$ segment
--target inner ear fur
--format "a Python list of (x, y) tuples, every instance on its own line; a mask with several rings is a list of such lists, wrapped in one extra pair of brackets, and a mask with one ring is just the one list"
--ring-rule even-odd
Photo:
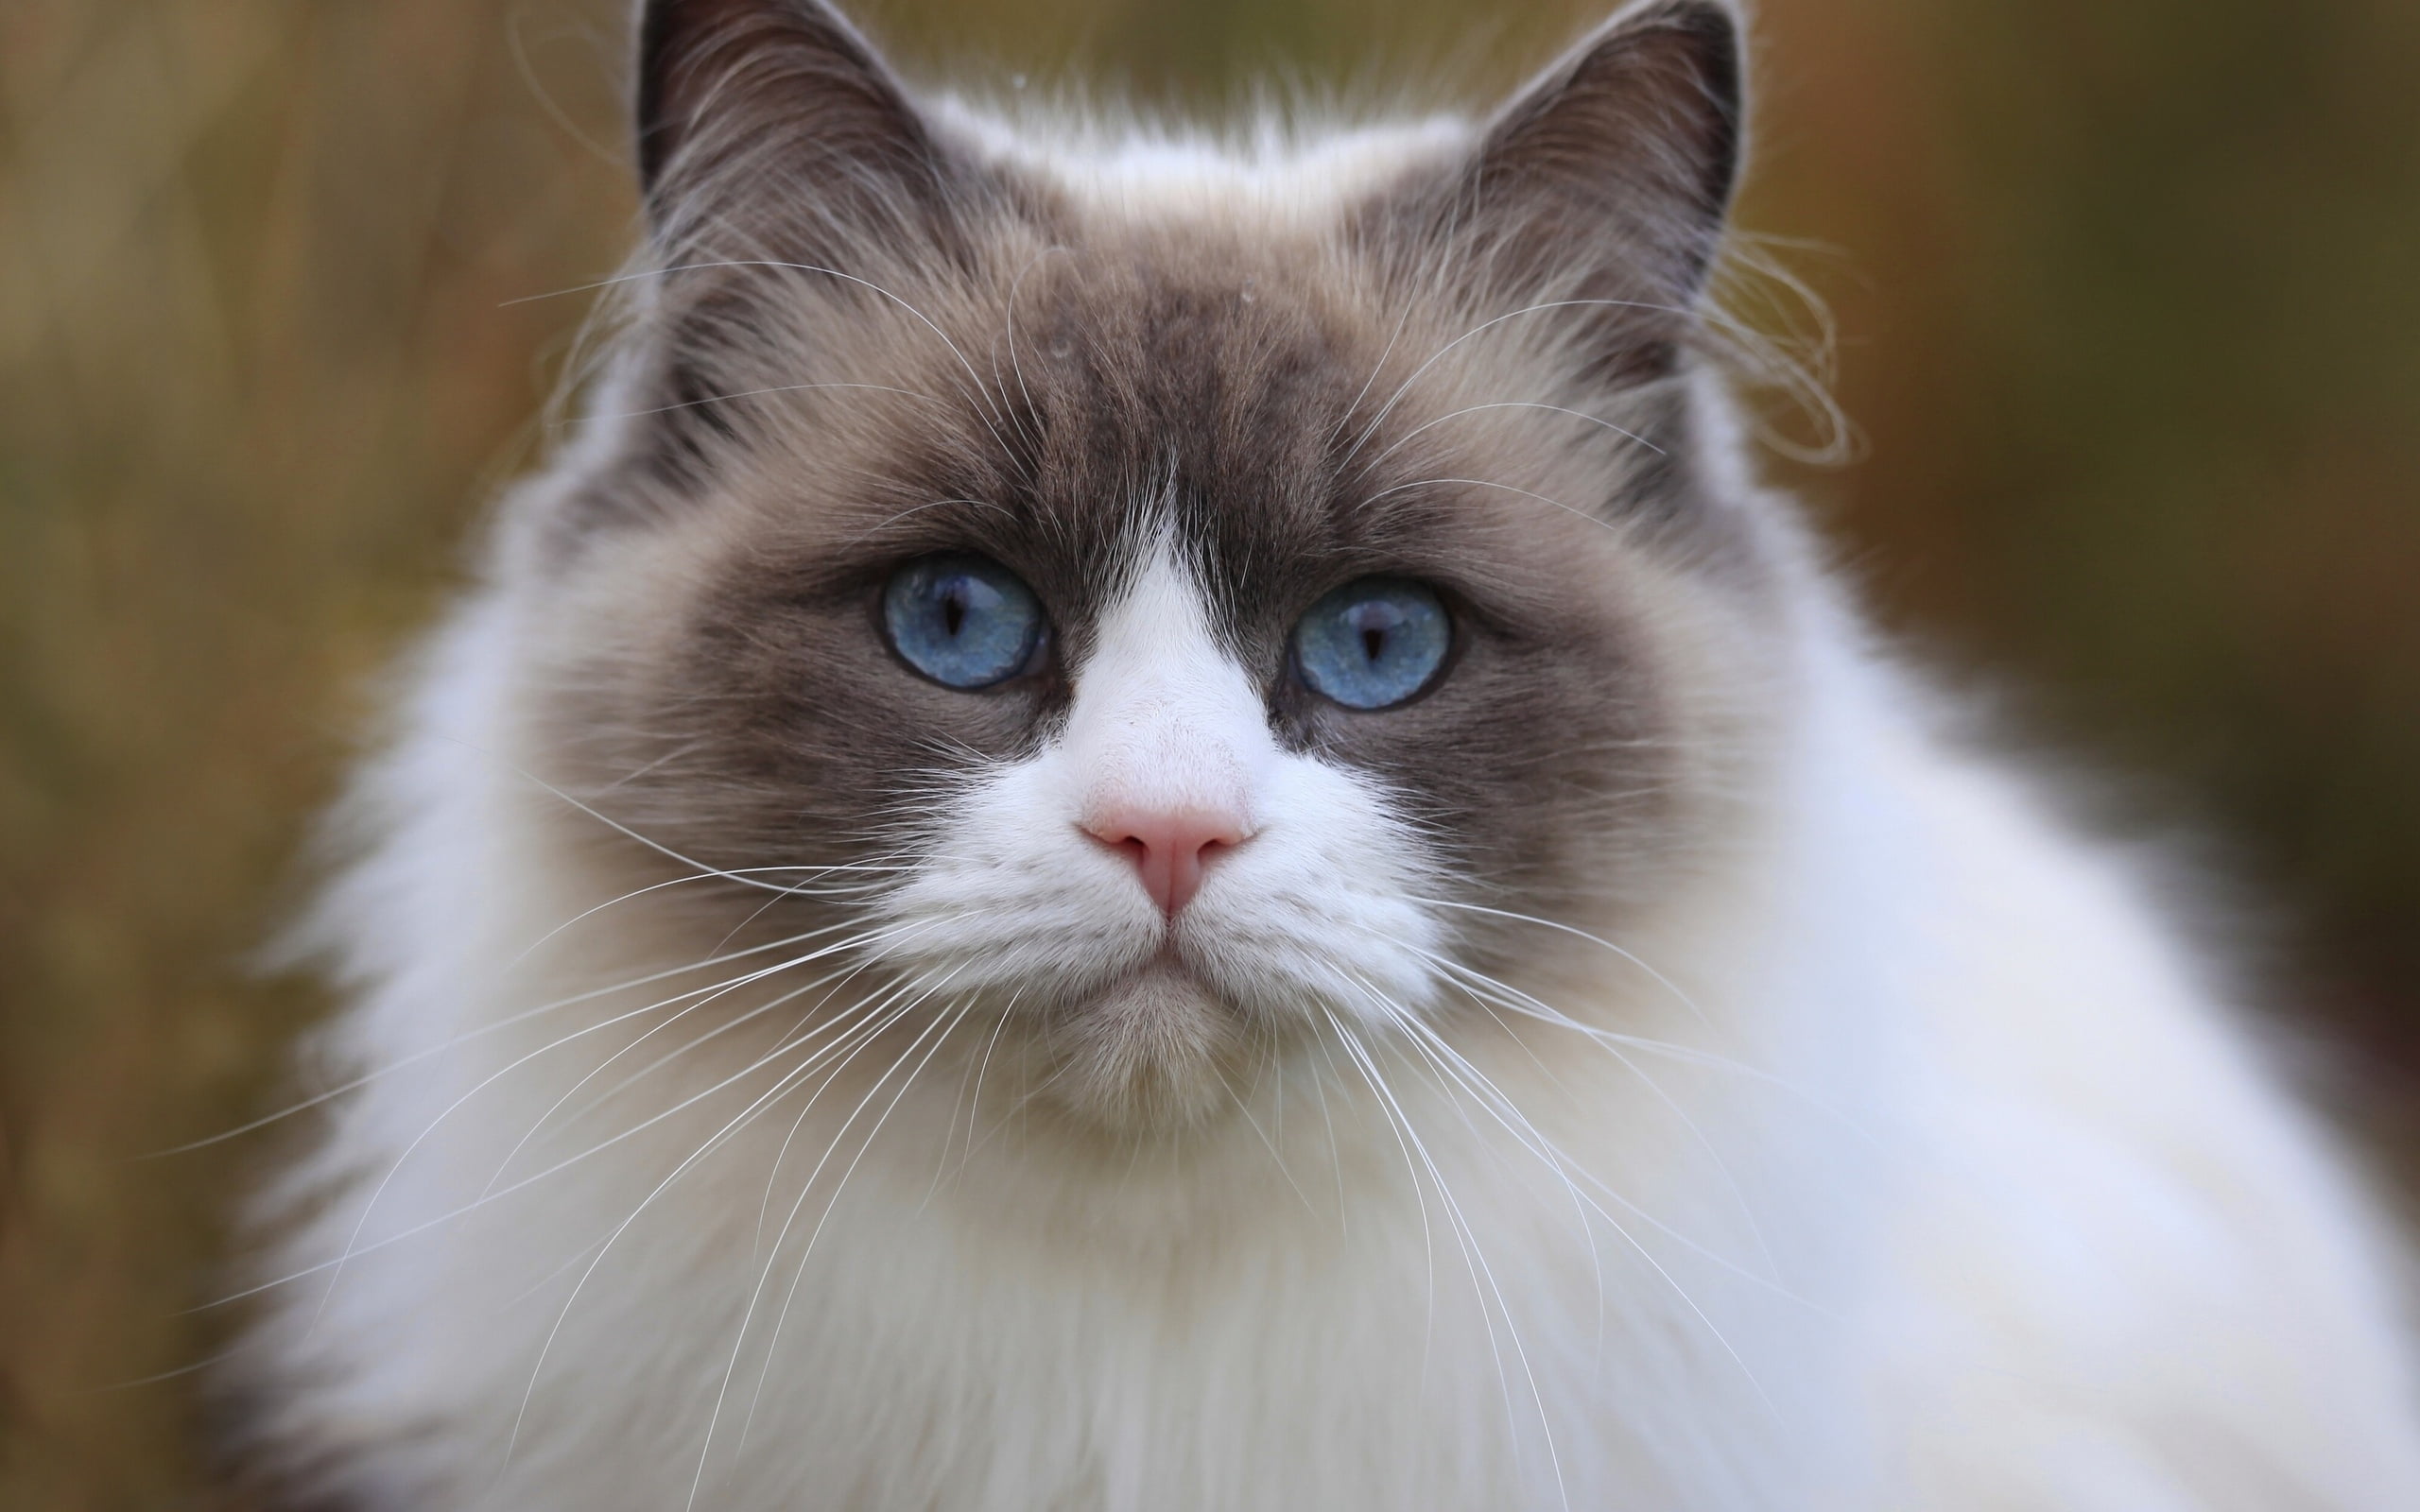
[(1475, 147), (1457, 163), (1418, 172), (1379, 198), (1359, 221), (1386, 258), (1431, 270), (1442, 261), (1484, 301), (1510, 310), (1530, 302), (1599, 301), (1595, 309), (1569, 308), (1606, 367), (1633, 379), (1662, 371), (1687, 328), (1717, 255), (1740, 171), (1744, 138), (1743, 64), (1738, 17), (1724, 0), (1649, 0), (1612, 17), (1515, 94), (1485, 126)]
[(680, 491), (697, 485), (746, 431), (751, 365), (764, 360), (768, 304), (794, 307), (799, 295), (845, 306), (876, 304), (911, 275), (932, 277), (977, 266), (977, 229), (1003, 211), (1034, 212), (1005, 173), (932, 122), (865, 37), (824, 0), (646, 0), (639, 6), (632, 117), (637, 175), (661, 276), (645, 288), (642, 304), (654, 330), (633, 406), (649, 414), (640, 434), (649, 472)]
[(859, 31), (823, 0), (645, 0), (640, 9), (633, 114), (638, 176), (649, 221), (659, 241), (680, 250), (709, 244), (717, 254), (839, 266), (856, 248), (922, 246), (948, 255), (962, 249), (957, 211), (997, 186), (971, 155), (937, 133), (903, 85)]

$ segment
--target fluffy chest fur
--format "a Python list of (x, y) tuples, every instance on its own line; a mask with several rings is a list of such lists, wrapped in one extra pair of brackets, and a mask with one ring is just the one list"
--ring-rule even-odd
[(363, 780), (319, 933), (354, 995), (330, 1043), (354, 1078), (290, 1182), (244, 1387), (259, 1456), (306, 1492), (375, 1505), (1084, 1508), (2389, 1506), (2420, 1496), (2411, 1378), (2365, 1212), (2295, 1114), (2259, 1074), (2144, 887), (1934, 730), (1926, 696), (1873, 652), (1785, 508), (1749, 482), (1696, 313), (1739, 150), (1737, 39), (1721, 7), (1667, 2), (1619, 16), (1489, 122), (1364, 132), (1282, 152), (1050, 146), (955, 107), (916, 107), (843, 23), (808, 0), (647, 6), (638, 103), (652, 241), (586, 437), (510, 507), (485, 578), (432, 646), (393, 748)]

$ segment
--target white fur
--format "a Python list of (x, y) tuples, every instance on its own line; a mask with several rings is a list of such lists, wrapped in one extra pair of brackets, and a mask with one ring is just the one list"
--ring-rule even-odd
[[(2058, 834), (2006, 780), (1927, 738), (1902, 682), (1833, 627), (1809, 652), (1810, 696), (1759, 888), (1715, 888), (1632, 944), (1694, 1008), (1612, 957), (1561, 1008), (1725, 1059), (1582, 1054), (1558, 1032), (1552, 1071), (1502, 1045), (1480, 1065), (1542, 1132), (1521, 1139), (1390, 1065), (1433, 1175), (1349, 1071), (1282, 1105), (1282, 1130), (1174, 1156), (1140, 1148), (1107, 1172), (1056, 1167), (1011, 1137), (950, 1150), (940, 1094), (897, 1108), (832, 1211), (795, 1300), (779, 1266), (732, 1383), (716, 1440), (701, 1506), (1512, 1507), (2385, 1508), (2420, 1503), (2408, 1366), (2365, 1218), (2305, 1127), (2250, 1065), (2121, 866)], [(293, 1411), (399, 1486), (437, 1486), (443, 1504), (577, 1507), (683, 1505), (758, 1269), (769, 1166), (788, 1106), (659, 1193), (609, 1263), (583, 1267), (671, 1170), (746, 1103), (736, 1096), (479, 1204), (498, 1159), (603, 1049), (537, 1057), (480, 1096), (463, 1094), (570, 1025), (561, 1015), (498, 1030), (372, 1085), (343, 1110), (326, 1166), (365, 1173), (293, 1253), (316, 1263), (353, 1247), (337, 1284), (308, 1277), (280, 1345), (331, 1380)], [(512, 745), (506, 605), (468, 613), (439, 654), (410, 741), (378, 782), (398, 829), (339, 906), (377, 981), (345, 1028), (350, 1057), (386, 1066), (584, 983), (506, 964), (576, 903), (514, 842), (533, 796), (493, 754)], [(1161, 563), (1131, 597), (1061, 746), (969, 802), (969, 844), (1069, 849), (1080, 754), (1138, 732), (1144, 706), (1217, 730), (1253, 779), (1261, 839), (1297, 822), (1341, 855), (1388, 841), (1381, 806), (1350, 780), (1271, 751)], [(1143, 921), (1110, 857), (1097, 873), (1025, 898), (1032, 939), (1083, 917), (1111, 938)], [(1240, 931), (1304, 917), (1288, 868), (1248, 872), (1249, 847), (1213, 872), (1201, 905)], [(858, 1144), (834, 1131), (855, 1085), (798, 1145)], [(769, 1314), (786, 1304), (779, 1351), (758, 1395)], [(368, 1189), (393, 1167), (376, 1213), (353, 1236)]]
[(1136, 562), (1051, 743), (947, 799), (933, 854), (886, 898), (884, 954), (914, 982), (1079, 993), (1155, 951), (1162, 923), (1125, 865), (1078, 829), (1101, 784), (1219, 796), (1249, 811), (1252, 837), (1217, 862), (1182, 928), (1185, 958), (1269, 1018), (1339, 1026), (1316, 1053), (1271, 1057), (1210, 1136), (1087, 1142), (1027, 1109), (973, 1052), (946, 1076), (911, 1076), (948, 1020), (918, 1021), (786, 1084), (770, 1065), (775, 991), (855, 958), (658, 1005), (752, 963), (618, 988), (696, 958), (701, 943), (642, 908), (609, 902), (562, 845), (586, 820), (524, 775), (540, 592), (525, 583), (485, 589), (436, 645), (399, 746), (366, 783), (372, 849), (327, 912), (358, 993), (333, 1043), (341, 1064), (384, 1071), (338, 1105), (325, 1149), (297, 1181), (333, 1195), (289, 1245), (266, 1346), (285, 1383), (276, 1427), (401, 1506), (1308, 1509), (2384, 1509), (2420, 1505), (2413, 1377), (2372, 1220), (2338, 1165), (2264, 1074), (2130, 867), (2048, 820), (2017, 782), (1935, 734), (1923, 694), (1812, 587), (1800, 607), (1798, 683), (1760, 828), (1611, 942), (1547, 937), (1516, 996), (1444, 1053), (1422, 1035), (1453, 930), (1421, 844), (1369, 779), (1281, 748), (1180, 565), (1164, 551)]
[(1097, 646), (1080, 669), (1065, 730), (1035, 758), (996, 769), (954, 803), (936, 829), (932, 854), (889, 903), (897, 930), (882, 950), (947, 973), (959, 988), (1033, 983), (1076, 999), (1150, 961), (1170, 932), (1158, 908), (1136, 884), (1132, 864), (1083, 832), (1086, 812), (1111, 800), (1144, 806), (1218, 805), (1244, 815), (1250, 837), (1209, 867), (1201, 894), (1177, 919), (1176, 952), (1236, 1001), (1280, 1014), (1305, 1011), (1311, 1002), (1357, 1018), (1375, 1017), (1380, 999), (1414, 1005), (1426, 999), (1431, 972), (1421, 954), (1444, 943), (1430, 912), (1413, 902), (1429, 873), (1418, 837), (1389, 815), (1387, 798), (1365, 775), (1280, 749), (1270, 732), (1260, 689), (1214, 641), (1199, 592), (1164, 544), (1148, 554), (1098, 629)]
[(1046, 130), (1019, 130), (999, 113), (946, 99), (937, 102), (936, 117), (993, 157), (1064, 188), (1082, 202), (1111, 215), (1199, 217), (1232, 224), (1240, 214), (1274, 229), (1325, 226), (1340, 201), (1379, 187), (1411, 164), (1441, 158), (1467, 145), (1468, 124), (1446, 115), (1384, 127), (1320, 130), (1316, 119), (1291, 125), (1262, 117), (1250, 134), (1220, 142), (1148, 121), (1061, 113), (1048, 118)]

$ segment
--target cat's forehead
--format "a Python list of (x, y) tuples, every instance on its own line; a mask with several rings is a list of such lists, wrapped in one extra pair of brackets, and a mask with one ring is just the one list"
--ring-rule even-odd
[(803, 394), (798, 404), (848, 423), (805, 425), (754, 464), (769, 475), (767, 530), (837, 572), (945, 549), (981, 552), (1018, 571), (1076, 630), (1098, 615), (1132, 563), (1166, 543), (1186, 558), (1226, 630), (1247, 638), (1343, 579), (1363, 575), (1544, 576), (1511, 559), (1582, 560), (1604, 549), (1603, 525), (1555, 500), (1580, 480), (1557, 475), (1557, 452), (1591, 464), (1579, 507), (1591, 515), (1622, 469), (1605, 467), (1604, 429), (1549, 405), (1508, 402), (1550, 389), (1495, 347), (1462, 341), (1470, 318), (1398, 302), (1316, 248), (1182, 223), (996, 253), (987, 278), (915, 302), (885, 305), (843, 340), (823, 337), (827, 381), (877, 378), (898, 393)]
[(1044, 352), (1017, 397), (1032, 433), (1024, 469), (1028, 506), (1099, 545), (1132, 533), (1134, 511), (1143, 509), (1220, 580), (1255, 575), (1284, 562), (1376, 548), (1419, 504), (1409, 497), (1371, 501), (1370, 437), (1361, 411), (1383, 354), (1362, 312), (1345, 292), (1233, 249), (1185, 249), (1162, 243), (1124, 261), (1070, 262), (1040, 304), (1034, 323)]

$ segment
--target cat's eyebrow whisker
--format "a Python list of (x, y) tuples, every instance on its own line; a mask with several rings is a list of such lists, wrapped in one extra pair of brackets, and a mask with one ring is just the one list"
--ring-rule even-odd
[[(868, 279), (832, 267), (774, 258), (731, 258), (695, 261), (642, 269), (540, 295), (524, 297), (525, 301), (592, 292), (631, 283), (690, 272), (733, 269), (764, 269), (814, 273), (858, 285), (889, 301), (926, 327), (944, 345), (965, 372), (987, 410), (994, 409), (980, 376), (964, 352), (939, 324), (912, 302)], [(1011, 451), (987, 416), (983, 422), (1006, 454)]]
[(1614, 523), (1598, 514), (1534, 491), (1490, 479), (1437, 475), (1393, 485), (1363, 497), (1354, 507), (1363, 509), (1391, 495), (1413, 490), (1443, 486), (1458, 486), (1494, 489), (1519, 495), (1562, 510), (1608, 532), (1619, 533)]
[[(1367, 397), (1398, 343), (1415, 307), (1417, 301), (1406, 301), (1404, 308), (1375, 363), (1350, 403), (1340, 412), (1322, 441), (1323, 448), (1331, 446)], [(1350, 459), (1362, 442), (1357, 438), (1337, 463), (1339, 467)]]
[(894, 386), (852, 382), (830, 381), (779, 385), (711, 395), (658, 406), (603, 414), (595, 414), (547, 422), (556, 429), (574, 424), (643, 419), (710, 405), (789, 393), (828, 390), (856, 390), (885, 393), (914, 399), (946, 408), (945, 402), (934, 396)]
[(974, 507), (990, 511), (1012, 522), (1016, 518), (1013, 511), (993, 501), (967, 497), (945, 497), (930, 499), (901, 508), (850, 538), (846, 543), (854, 547), (873, 539), (925, 511), (953, 506)]
[(1027, 384), (1017, 351), (1015, 327), (1017, 298), (1026, 278), (1045, 258), (1055, 252), (1071, 252), (1072, 249), (1063, 244), (1052, 243), (1038, 249), (1011, 281), (1005, 301), (1005, 340), (1015, 378), (1028, 413), (1032, 413), (1036, 410), (1030, 390)]
[(959, 343), (920, 308), (892, 291), (861, 277), (828, 267), (769, 259), (765, 266), (821, 274), (858, 284), (891, 301), (922, 323), (940, 340), (965, 373), (981, 410), (977, 418), (1004, 455), (1017, 455), (998, 427), (1006, 421), (1006, 412), (983, 382), (982, 377)]
[(1599, 299), (1543, 301), (1493, 318), (1475, 326), (1440, 347), (1411, 371), (1388, 398), (1356, 438), (1337, 465), (1351, 461), (1416, 382), (1456, 348), (1486, 332), (1513, 319), (1544, 312), (1583, 307), (1630, 308), (1689, 318), (1692, 311), (1640, 301)]
[(1523, 408), (1548, 411), (1585, 421), (1644, 447), (1661, 455), (1666, 454), (1663, 448), (1634, 433), (1594, 415), (1564, 406), (1533, 401), (1507, 401), (1470, 405), (1435, 418), (1407, 432), (1383, 449), (1358, 463), (1352, 473), (1355, 478), (1362, 476), (1421, 434), (1461, 417), (1495, 409)]

